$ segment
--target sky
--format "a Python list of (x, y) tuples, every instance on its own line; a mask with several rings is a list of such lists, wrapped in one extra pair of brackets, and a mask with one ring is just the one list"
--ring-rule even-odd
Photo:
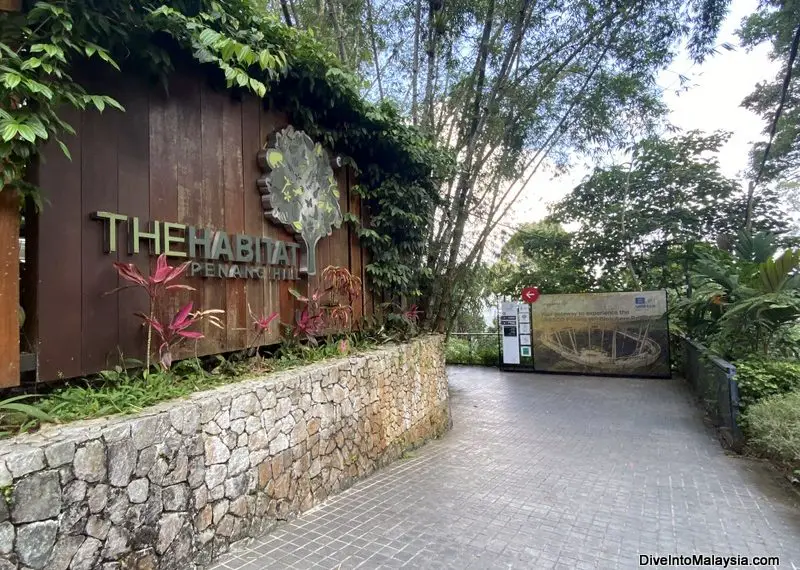
[[(747, 164), (751, 143), (764, 137), (761, 132), (765, 126), (758, 116), (741, 107), (741, 102), (759, 81), (774, 79), (780, 67), (769, 60), (769, 44), (764, 44), (749, 52), (740, 47), (736, 32), (742, 19), (757, 10), (758, 0), (733, 0), (730, 10), (717, 39), (717, 45), (727, 42), (737, 47), (733, 52), (719, 48), (719, 53), (711, 56), (701, 64), (693, 64), (687, 54), (681, 54), (658, 78), (658, 83), (664, 90), (664, 98), (670, 110), (669, 121), (683, 130), (699, 129), (704, 131), (725, 130), (734, 133), (719, 155), (722, 173), (730, 177), (738, 177)], [(544, 173), (533, 178), (517, 206), (513, 208), (505, 222), (512, 227), (527, 222), (539, 220), (547, 214), (547, 202), (557, 201), (582, 180), (589, 172), (583, 165), (578, 165), (566, 174), (556, 179)], [(681, 89), (679, 74), (687, 77), (691, 80)]]

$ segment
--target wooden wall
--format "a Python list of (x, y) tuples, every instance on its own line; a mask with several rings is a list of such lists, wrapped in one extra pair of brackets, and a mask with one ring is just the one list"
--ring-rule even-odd
[[(132, 262), (147, 272), (156, 260), (145, 252), (129, 257), (125, 224), (120, 224), (118, 253), (103, 253), (102, 224), (89, 218), (92, 211), (109, 211), (148, 220), (160, 220), (291, 241), (293, 236), (264, 218), (256, 180), (261, 175), (256, 159), (269, 134), (288, 125), (286, 115), (264, 108), (257, 98), (234, 99), (227, 93), (213, 90), (200, 75), (182, 74), (171, 79), (168, 97), (160, 87), (148, 87), (136, 78), (124, 76), (110, 91), (127, 111), (69, 112), (67, 118), (78, 134), (67, 141), (73, 160), (68, 160), (55, 145), (45, 149), (36, 176), (48, 202), (34, 224), (28, 256), (36, 265), (36, 295), (28, 331), (38, 357), (38, 381), (47, 381), (90, 374), (117, 364), (121, 357), (144, 358), (145, 332), (135, 311), (148, 312), (148, 300), (142, 291), (134, 289), (106, 294), (125, 283), (118, 278), (111, 261)], [(316, 278), (296, 282), (193, 277), (184, 279), (197, 290), (173, 296), (171, 312), (190, 299), (201, 309), (225, 309), (225, 331), (206, 325), (196, 350), (202, 355), (242, 349), (254, 340), (248, 304), (257, 315), (279, 310), (281, 322), (293, 323), (296, 306), (289, 291), (292, 286), (304, 291), (317, 285)], [(346, 225), (318, 243), (318, 274), (326, 265), (344, 265), (363, 278), (364, 256), (354, 232)], [(341, 211), (361, 215), (361, 202), (351, 191), (348, 171), (335, 171), (339, 181)], [(263, 345), (279, 341), (279, 326), (275, 320)], [(357, 319), (364, 313), (364, 295), (353, 310)], [(195, 353), (193, 342), (182, 355)]]

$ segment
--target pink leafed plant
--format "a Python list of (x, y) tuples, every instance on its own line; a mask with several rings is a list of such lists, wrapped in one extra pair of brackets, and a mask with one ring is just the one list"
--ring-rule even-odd
[(182, 276), (189, 267), (189, 261), (176, 266), (168, 266), (166, 255), (162, 253), (157, 259), (156, 268), (151, 276), (144, 276), (134, 264), (114, 262), (113, 264), (120, 277), (131, 283), (113, 290), (110, 294), (126, 288), (139, 286), (146, 290), (151, 300), (155, 300), (167, 290), (185, 290), (192, 291), (196, 289), (190, 286), (173, 282)]
[(410, 322), (416, 324), (418, 323), (421, 313), (422, 313), (416, 304), (412, 304), (407, 310), (403, 312), (403, 317)]
[(322, 333), (325, 326), (325, 322), (322, 314), (312, 314), (307, 307), (300, 314), (295, 325), (293, 333), (296, 338), (303, 338), (313, 345), (317, 345), (316, 337)]
[(268, 315), (261, 315), (259, 316), (254, 314), (249, 304), (248, 305), (248, 311), (250, 315), (253, 327), (256, 331), (256, 335), (250, 345), (250, 352), (257, 351), (258, 341), (267, 334), (270, 324), (279, 317), (279, 312), (274, 312)]
[(353, 302), (361, 295), (362, 283), (361, 279), (353, 275), (346, 267), (328, 266), (322, 272), (322, 287), (313, 289), (307, 296), (291, 288), (290, 293), (305, 306), (299, 315), (294, 326), (293, 334), (294, 338), (303, 338), (312, 344), (316, 345), (315, 337), (327, 332), (348, 330), (352, 327)]
[[(155, 329), (162, 339), (162, 344), (159, 350), (161, 364), (169, 363), (164, 368), (170, 368), (172, 358), (169, 349), (171, 345), (168, 341), (166, 354), (162, 350), (166, 338), (172, 338), (176, 335), (180, 338), (201, 338), (203, 334), (184, 330), (204, 317), (206, 313), (197, 313), (193, 316), (190, 315), (192, 304), (185, 306), (178, 312), (169, 325), (165, 326), (156, 319), (156, 305), (168, 291), (177, 290), (195, 291), (194, 287), (176, 282), (185, 273), (189, 266), (189, 261), (173, 267), (169, 265), (165, 254), (161, 254), (157, 259), (155, 271), (149, 276), (145, 276), (134, 264), (114, 262), (113, 264), (119, 276), (130, 284), (114, 289), (111, 293), (132, 287), (141, 287), (146, 291), (150, 300), (150, 315), (139, 314), (144, 320), (147, 326), (146, 371), (149, 371), (153, 330)], [(189, 337), (179, 333), (178, 332), (188, 333)], [(188, 306), (187, 313), (182, 314)]]
[(201, 332), (186, 330), (191, 326), (199, 322), (200, 318), (196, 314), (192, 314), (193, 302), (189, 302), (180, 309), (166, 326), (151, 316), (146, 315), (142, 313), (136, 313), (159, 335), (161, 342), (159, 349), (159, 360), (164, 369), (170, 369), (172, 362), (172, 348), (184, 339), (191, 339), (198, 340), (205, 337)]

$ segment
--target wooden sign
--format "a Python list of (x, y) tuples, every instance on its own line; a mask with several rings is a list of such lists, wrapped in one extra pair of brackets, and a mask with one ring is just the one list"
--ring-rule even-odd
[[(87, 90), (109, 92), (126, 108), (126, 112), (65, 111), (64, 119), (75, 127), (76, 135), (66, 139), (73, 160), (68, 160), (56, 145), (47, 145), (34, 174), (47, 201), (30, 236), (31, 287), (35, 287), (35, 306), (26, 309), (35, 319), (35, 330), (30, 336), (37, 353), (37, 380), (48, 381), (90, 374), (116, 366), (122, 358), (143, 359), (146, 333), (136, 312), (148, 313), (150, 306), (146, 293), (133, 289), (107, 294), (122, 285), (111, 262), (132, 263), (146, 276), (152, 269), (157, 251), (168, 254), (171, 266), (187, 260), (191, 266), (182, 282), (195, 289), (172, 294), (162, 320), (190, 301), (200, 310), (224, 309), (224, 331), (203, 325), (204, 339), (184, 345), (176, 358), (226, 353), (247, 348), (254, 340), (253, 318), (279, 313), (262, 344), (280, 342), (279, 322), (293, 326), (299, 306), (290, 289), (306, 294), (320, 285), (322, 269), (329, 265), (345, 267), (363, 280), (367, 258), (354, 229), (346, 224), (313, 244), (318, 276), (301, 271), (306, 255), (297, 235), (265, 216), (259, 179), (265, 176), (257, 158), (273, 135), (288, 127), (288, 116), (267, 108), (254, 97), (236, 98), (212, 88), (201, 74), (178, 72), (170, 78), (169, 95), (135, 76), (121, 75), (86, 81)], [(339, 211), (361, 217), (361, 199), (350, 189), (357, 181), (346, 168), (335, 168), (330, 190)], [(373, 305), (367, 289), (352, 309), (355, 322)]]

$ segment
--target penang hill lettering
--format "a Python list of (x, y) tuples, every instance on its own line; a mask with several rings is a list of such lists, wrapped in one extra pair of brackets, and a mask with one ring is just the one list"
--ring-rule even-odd
[(92, 218), (103, 223), (104, 252), (109, 253), (117, 251), (119, 226), (122, 222), (128, 225), (128, 253), (137, 255), (144, 247), (153, 255), (164, 255), (191, 260), (188, 274), (206, 277), (293, 280), (299, 279), (298, 243), (241, 234), (230, 235), (225, 232), (177, 223), (158, 221), (143, 224), (138, 218), (104, 211), (92, 213)]

